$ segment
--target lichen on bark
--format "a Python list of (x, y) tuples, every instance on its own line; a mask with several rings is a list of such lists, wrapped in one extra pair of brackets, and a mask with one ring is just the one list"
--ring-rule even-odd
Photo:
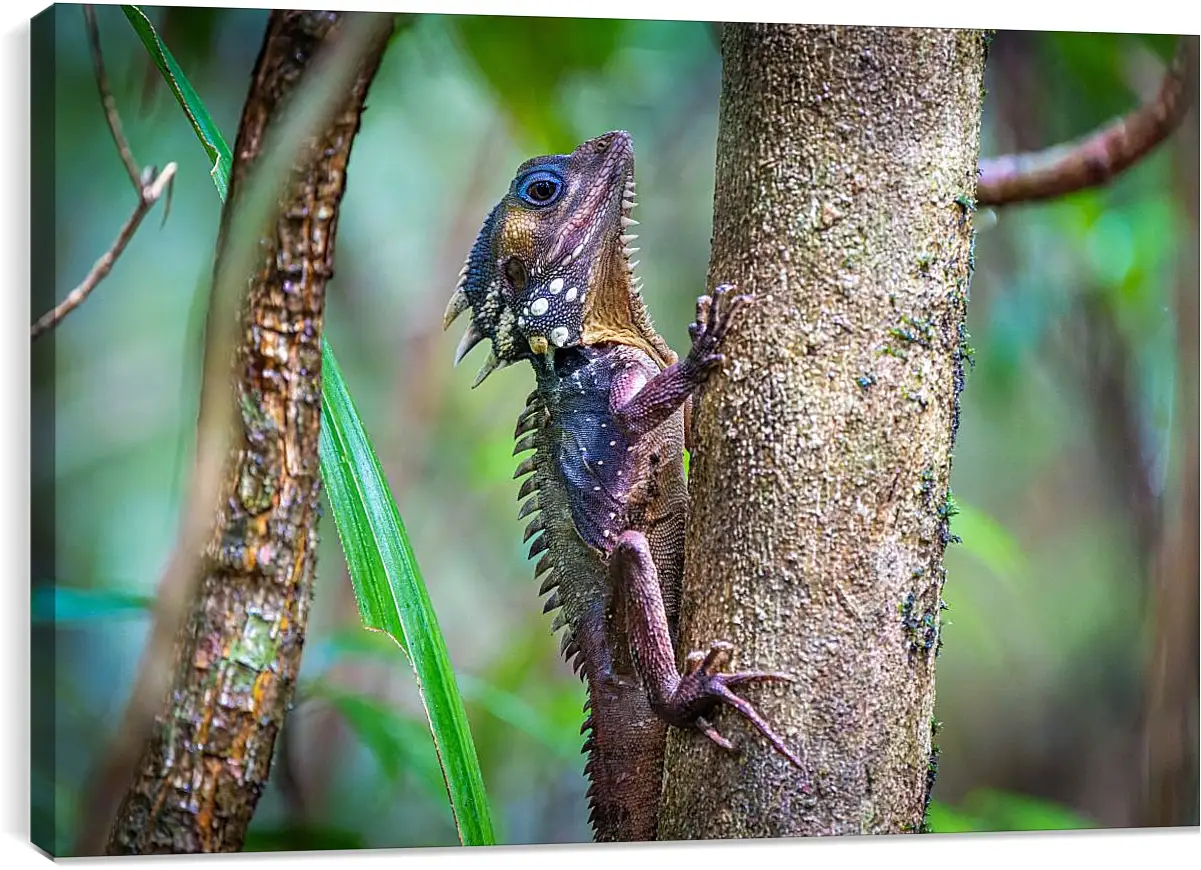
[(758, 298), (729, 336), (724, 371), (708, 385), (695, 414), (680, 655), (721, 638), (736, 643), (736, 668), (791, 671), (798, 679), (792, 686), (749, 688), (748, 697), (806, 760), (807, 774), (799, 773), (732, 715), (721, 711), (715, 724), (741, 748), (726, 754), (693, 733), (673, 731), (669, 739), (660, 839), (882, 833), (920, 829), (931, 783), (934, 678), (950, 514), (949, 477), (966, 348), (964, 326), (973, 239), (972, 224), (986, 43), (981, 31), (727, 24), (722, 35), (723, 72), (709, 286), (731, 281)]

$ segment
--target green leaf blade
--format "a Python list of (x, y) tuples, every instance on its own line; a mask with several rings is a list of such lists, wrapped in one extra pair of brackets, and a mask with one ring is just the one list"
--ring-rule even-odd
[(365, 627), (387, 633), (406, 651), (415, 674), (421, 699), (426, 711), (460, 839), (464, 845), (492, 845), (494, 840), (491, 818), (473, 740), (446, 646), (396, 507), (374, 451), (363, 428), (331, 349), (323, 340), (323, 380), (320, 449), (321, 470)]
[(201, 144), (212, 163), (210, 174), (222, 201), (227, 197), (232, 161), (231, 151), (203, 103), (169, 50), (159, 37), (152, 24), (140, 7), (135, 5), (123, 5), (122, 10), (153, 60), (191, 124)]

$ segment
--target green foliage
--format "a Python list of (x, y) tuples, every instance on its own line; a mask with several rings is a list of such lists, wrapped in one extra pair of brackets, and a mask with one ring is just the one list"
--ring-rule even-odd
[(931, 801), (927, 817), (927, 827), (931, 833), (945, 833), (1088, 829), (1098, 827), (1095, 823), (1055, 803), (1017, 794), (986, 789), (969, 792), (960, 806), (953, 807), (938, 801)]
[(1008, 580), (1020, 575), (1026, 571), (1026, 561), (1020, 545), (1010, 532), (996, 519), (977, 507), (957, 502), (957, 513), (955, 521), (956, 532), (961, 537), (964, 551), (986, 567), (999, 579)]
[[(486, 681), (463, 674), (460, 678), (460, 688), (467, 701), (477, 704), (488, 713), (537, 741), (541, 745), (564, 758), (574, 760), (580, 757), (580, 741), (572, 730), (558, 727), (559, 723), (544, 710), (536, 708), (514, 693), (506, 691)], [(576, 711), (577, 707), (573, 704), (570, 711), (573, 718), (578, 718)]]
[(369, 696), (343, 691), (322, 680), (306, 687), (305, 698), (323, 700), (334, 708), (362, 743), (373, 755), (380, 771), (389, 782), (395, 784), (405, 772), (412, 772), (430, 796), (440, 795), (445, 787), (436, 755), (429, 751), (428, 728), (425, 724), (403, 716), (389, 705)]
[(200, 98), (143, 11), (136, 5), (122, 5), (123, 11), (170, 88), (191, 124), (201, 144), (212, 162), (210, 174), (222, 200), (226, 200), (232, 161), (231, 152)]
[(1136, 34), (1135, 36), (1164, 62), (1170, 61), (1178, 47), (1181, 37), (1173, 34)]
[(329, 346), (323, 344), (323, 382), (320, 451), (322, 475), (344, 549), (360, 613), (367, 628), (388, 633), (409, 656), (429, 720), (460, 837), (464, 845), (484, 845), (493, 843), (492, 825), (477, 757), (445, 644), (393, 498)]
[[(501, 681), (511, 682), (511, 674), (499, 673), (488, 679), (466, 674), (457, 675), (459, 690), (466, 704), (478, 706), (482, 711), (530, 737), (543, 747), (562, 757), (577, 760), (580, 754), (580, 743), (572, 729), (559, 726), (566, 724), (553, 711), (532, 704), (524, 697), (501, 685)], [(325, 668), (335, 663), (355, 659), (386, 662), (394, 654), (395, 644), (387, 635), (378, 632), (336, 631), (306, 652), (309, 661), (317, 661), (318, 667)], [(568, 706), (570, 719), (578, 718), (578, 704), (573, 700)]]
[(1066, 71), (1069, 86), (1086, 97), (1077, 101), (1076, 106), (1090, 112), (1103, 111), (1102, 117), (1095, 119), (1093, 125), (1102, 121), (1108, 116), (1127, 112), (1138, 102), (1138, 96), (1132, 92), (1128, 75), (1132, 44), (1136, 43), (1165, 63), (1175, 51), (1179, 37), (1160, 34), (1141, 34), (1132, 39), (1123, 34), (1104, 33), (1058, 32), (1053, 31), (1040, 35), (1049, 58)]
[(620, 20), (522, 17), (455, 16), (452, 21), (459, 38), (473, 61), (532, 148), (544, 152), (575, 145), (571, 132), (563, 124), (558, 108), (562, 88), (572, 77), (600, 71), (614, 53), (626, 22)]

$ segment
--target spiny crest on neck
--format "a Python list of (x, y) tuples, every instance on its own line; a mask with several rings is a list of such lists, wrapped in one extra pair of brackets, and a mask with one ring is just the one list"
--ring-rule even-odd
[(638, 223), (629, 214), (635, 206), (634, 157), (630, 134), (615, 130), (581, 144), (569, 155), (552, 155), (530, 159), (520, 166), (507, 194), (488, 216), (466, 261), (444, 317), (444, 328), (469, 308), (473, 319), (456, 352), (455, 364), (486, 337), (493, 348), (476, 378), (474, 387), (496, 369), (537, 356), (552, 358), (556, 350), (587, 344), (613, 342), (639, 346), (665, 366), (676, 357), (653, 329), (636, 280), (633, 241), (638, 237), (626, 231)]

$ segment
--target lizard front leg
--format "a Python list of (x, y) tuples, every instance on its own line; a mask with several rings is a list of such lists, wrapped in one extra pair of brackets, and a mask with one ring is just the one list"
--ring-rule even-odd
[(730, 285), (721, 285), (714, 289), (712, 296), (703, 296), (698, 299), (696, 321), (688, 327), (693, 343), (687, 356), (651, 377), (642, 367), (628, 365), (614, 377), (610, 395), (611, 412), (631, 439), (638, 439), (655, 429), (677, 410), (725, 359), (717, 350), (725, 337), (739, 308), (754, 301), (751, 295), (732, 295), (734, 288)]
[(689, 653), (683, 675), (676, 670), (674, 647), (668, 627), (659, 581), (646, 536), (642, 532), (631, 530), (620, 535), (610, 555), (609, 576), (615, 592), (626, 598), (625, 617), (638, 668), (646, 686), (652, 710), (670, 725), (683, 728), (695, 727), (724, 749), (735, 748), (728, 740), (718, 733), (707, 717), (720, 703), (732, 707), (760, 731), (776, 750), (802, 771), (803, 764), (747, 701), (735, 694), (733, 689), (740, 685), (759, 682), (793, 682), (789, 674), (756, 671), (722, 673), (720, 669), (730, 661), (733, 645), (723, 641), (712, 642), (708, 653), (696, 652)]

